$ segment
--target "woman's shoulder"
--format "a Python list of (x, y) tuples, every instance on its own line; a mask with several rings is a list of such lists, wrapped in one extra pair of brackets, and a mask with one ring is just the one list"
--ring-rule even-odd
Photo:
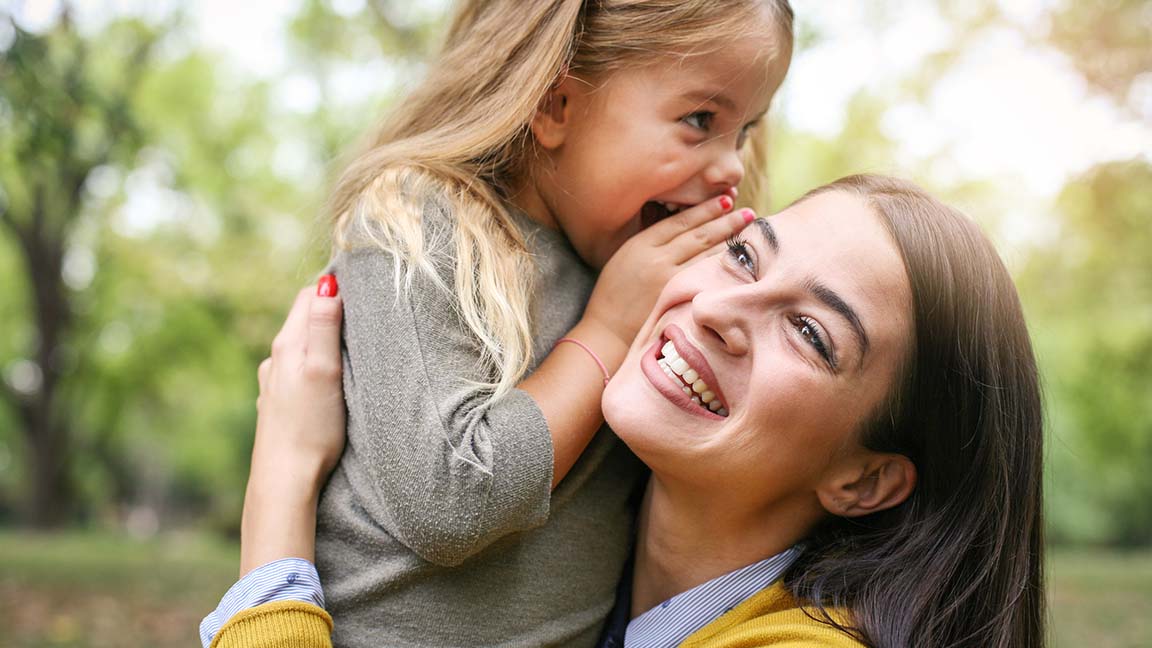
[[(841, 648), (858, 648), (866, 645), (822, 618), (817, 610), (803, 606), (784, 585), (780, 580), (771, 586), (762, 590), (689, 637), (681, 644), (681, 648), (732, 648), (748, 646), (827, 646)], [(847, 615), (841, 610), (829, 610), (831, 618), (838, 623), (847, 625)]]

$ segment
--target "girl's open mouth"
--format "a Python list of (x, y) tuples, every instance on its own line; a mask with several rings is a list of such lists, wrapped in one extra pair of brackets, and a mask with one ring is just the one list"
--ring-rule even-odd
[(687, 206), (661, 201), (648, 201), (643, 206), (640, 213), (641, 223), (641, 228), (644, 229), (662, 220), (683, 210)]

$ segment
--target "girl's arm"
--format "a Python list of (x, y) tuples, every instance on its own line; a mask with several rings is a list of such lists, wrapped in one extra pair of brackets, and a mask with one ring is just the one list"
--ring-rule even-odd
[[(450, 263), (437, 266), (438, 277), (417, 270), (407, 277), (392, 255), (371, 244), (358, 244), (339, 255), (334, 263), (345, 303), (345, 398), (348, 408), (348, 449), (326, 492), (324, 514), (331, 523), (323, 532), (335, 539), (366, 531), (399, 542), (425, 560), (442, 566), (456, 566), (504, 536), (538, 527), (549, 518), (551, 488), (564, 478), (601, 425), (600, 401), (604, 380), (598, 366), (575, 344), (562, 344), (517, 388), (493, 402), (483, 385), (489, 378), (478, 341), (460, 316), (456, 296), (444, 288), (455, 285)], [(581, 320), (573, 303), (571, 330), (558, 329), (588, 345), (614, 371), (669, 275), (744, 226), (745, 217), (724, 213), (731, 204), (714, 199), (648, 229), (624, 246), (603, 270)], [(439, 255), (453, 245), (433, 232), (451, 230), (450, 216), (429, 207), (424, 216), (429, 248)], [(586, 281), (586, 267), (570, 259), (549, 282)]]

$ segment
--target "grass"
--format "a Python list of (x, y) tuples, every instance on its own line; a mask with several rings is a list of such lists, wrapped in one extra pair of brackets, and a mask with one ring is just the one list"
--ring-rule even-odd
[(200, 645), (197, 630), (200, 619), (216, 605), (220, 597), (235, 580), (239, 556), (238, 547), (199, 536), (172, 536), (145, 542), (114, 535), (79, 533), (44, 535), (0, 532), (0, 645), (6, 648), (190, 646)]
[[(145, 542), (114, 535), (83, 533), (37, 535), (0, 531), (0, 646), (14, 648), (49, 647), (108, 647), (198, 646), (197, 624), (235, 579), (239, 551), (235, 545), (213, 541), (202, 536), (169, 536)], [(1049, 553), (1049, 579), (1053, 644), (1057, 648), (1089, 645), (1100, 648), (1152, 647), (1152, 551), (1132, 552), (1056, 549)]]
[(1050, 619), (1054, 646), (1058, 648), (1089, 646), (1096, 648), (1152, 647), (1152, 551), (1128, 552), (1093, 550), (1053, 549), (1049, 554)]

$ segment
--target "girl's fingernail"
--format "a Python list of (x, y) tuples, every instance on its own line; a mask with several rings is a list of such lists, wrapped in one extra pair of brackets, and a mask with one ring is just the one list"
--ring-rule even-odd
[(742, 209), (740, 213), (744, 220), (745, 224), (750, 224), (757, 217), (752, 209), (744, 208), (746, 209)]
[(734, 204), (732, 198), (726, 195), (722, 195), (719, 199), (719, 203), (723, 211), (727, 211), (731, 209)]
[(327, 274), (320, 277), (317, 288), (317, 295), (321, 297), (335, 297), (338, 293), (338, 284), (334, 275), (331, 274)]

